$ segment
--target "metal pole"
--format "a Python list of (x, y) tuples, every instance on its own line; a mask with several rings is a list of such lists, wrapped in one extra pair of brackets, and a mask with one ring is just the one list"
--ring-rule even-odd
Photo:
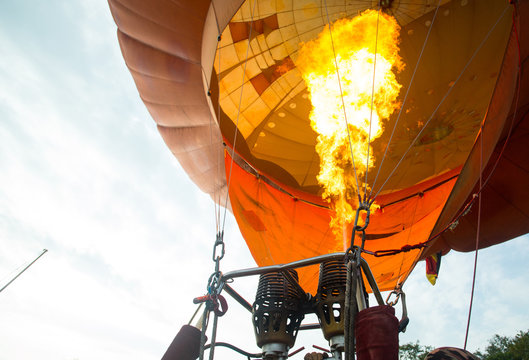
[(300, 260), (285, 264), (265, 266), (245, 269), (233, 271), (226, 273), (221, 276), (220, 282), (224, 284), (227, 280), (242, 277), (258, 275), (271, 272), (280, 272), (285, 271), (289, 269), (293, 269), (318, 264), (324, 261), (331, 260), (343, 259), (346, 254), (342, 252), (340, 253), (333, 253)]
[(21, 271), (12, 279), (3, 287), (0, 289), (0, 293), (1, 292), (15, 280), (32, 265), (42, 256), (48, 251), (47, 249), (43, 249), (42, 253), (36, 258), (28, 265)]

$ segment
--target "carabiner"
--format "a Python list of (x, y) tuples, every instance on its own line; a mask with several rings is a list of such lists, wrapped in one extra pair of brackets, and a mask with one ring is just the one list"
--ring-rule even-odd
[[(370, 207), (369, 203), (362, 202), (359, 206), (356, 212), (354, 226), (354, 230), (357, 231), (362, 231), (366, 229), (369, 224), (370, 218)], [(358, 224), (359, 216), (361, 211), (365, 211), (366, 213), (365, 221), (363, 226), (359, 226)]]
[[(391, 291), (388, 295), (387, 299), (386, 300), (386, 304), (393, 307), (394, 306), (398, 303), (399, 300), (402, 293), (402, 292), (399, 287), (398, 290), (396, 287), (396, 289)], [(390, 299), (392, 295), (394, 295), (396, 296), (394, 301), (390, 301)]]

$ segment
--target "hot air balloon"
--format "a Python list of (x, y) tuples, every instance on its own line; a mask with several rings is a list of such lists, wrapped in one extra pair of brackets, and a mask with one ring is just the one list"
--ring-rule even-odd
[[(119, 0), (109, 0), (123, 56), (141, 97), (167, 145), (192, 180), (218, 204), (231, 210), (258, 267), (284, 264), (343, 251), (360, 241), (360, 231), (355, 232), (355, 213), (365, 226), (363, 259), (368, 263), (380, 290), (391, 290), (403, 284), (417, 263), (436, 253), (476, 250), (476, 227), (481, 228), (477, 249), (494, 245), (529, 232), (528, 91), (526, 64), (529, 48), (525, 37), (529, 30), (521, 20), (529, 10), (528, 1), (458, 0), (423, 1), (203, 0), (190, 2)], [(296, 270), (300, 287), (311, 294), (317, 292), (319, 268), (315, 265)], [(318, 118), (336, 123), (343, 133), (339, 136)], [(331, 185), (325, 182), (323, 170), (329, 160)], [(332, 190), (336, 182), (342, 181), (338, 190)], [(329, 143), (339, 137), (343, 143)]]

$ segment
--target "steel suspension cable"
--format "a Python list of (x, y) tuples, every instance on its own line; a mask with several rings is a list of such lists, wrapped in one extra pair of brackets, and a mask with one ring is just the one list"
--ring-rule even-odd
[[(218, 233), (220, 229), (220, 200), (220, 194), (217, 187), (217, 180), (220, 185), (221, 181), (220, 170), (220, 165), (219, 156), (216, 156), (216, 173), (214, 178), (213, 191), (214, 208), (215, 218), (215, 222), (216, 232)], [(217, 149), (214, 145), (213, 134), (213, 116), (214, 115), (210, 114), (209, 128), (210, 134), (210, 145), (214, 150), (216, 155), (218, 155)], [(216, 53), (219, 63), (218, 68), (218, 72), (220, 75), (220, 40), (221, 36), (219, 32), (217, 40)], [(212, 96), (211, 89), (211, 84), (208, 84), (208, 96), (212, 104), (211, 97)], [(218, 101), (217, 122), (220, 117), (220, 101)]]
[[(440, 236), (446, 231), (454, 226), (464, 216), (469, 212), (476, 198), (480, 195), (495, 172), (498, 165), (503, 156), (510, 139), (514, 125), (518, 112), (518, 108), (521, 86), (521, 64), (522, 64), (520, 52), (520, 46), (517, 28), (514, 17), (515, 17), (515, 12), (513, 12), (513, 29), (518, 51), (518, 68), (516, 92), (514, 103), (514, 109), (508, 132), (498, 156), (496, 159), (492, 168), (480, 187), (469, 202), (462, 208), (458, 212), (446, 226), (434, 235), (430, 236), (429, 239), (419, 245), (425, 246)], [(384, 255), (377, 254), (377, 252), (372, 252), (365, 250), (363, 251), (375, 256), (385, 256), (390, 252), (386, 250)], [(401, 250), (397, 250), (397, 252), (403, 252), (402, 248)]]
[(214, 358), (214, 353), (216, 345), (217, 328), (218, 322), (218, 316), (215, 312), (214, 315), (214, 316), (212, 328), (212, 338), (210, 344), (209, 360), (213, 360)]
[(205, 345), (207, 340), (206, 331), (209, 319), (209, 316), (210, 310), (207, 305), (206, 305), (203, 312), (202, 318), (200, 342), (199, 353), (199, 360), (203, 360), (204, 358)]
[(514, 109), (513, 117), (507, 138), (502, 148), (500, 155), (494, 165), (491, 173), (487, 178), (484, 184), (482, 179), (483, 167), (483, 124), (482, 127), (480, 137), (480, 171), (479, 182), (478, 203), (478, 214), (476, 234), (475, 251), (473, 271), (472, 283), (467, 322), (464, 343), (464, 349), (466, 351), (469, 332), (475, 289), (479, 248), (482, 201), (482, 191), (484, 187), (489, 180), (496, 167), (509, 139), (516, 116), (518, 103), (521, 77), (521, 59), (518, 34), (515, 17), (516, 11), (516, 3), (513, 3), (514, 10), (512, 15), (513, 19), (513, 28), (518, 48), (518, 91), (515, 103), (515, 111)]
[[(218, 207), (217, 204), (217, 200), (216, 195), (217, 191), (217, 184), (214, 184), (214, 197), (215, 211), (216, 233), (220, 235), (220, 221), (221, 207), (220, 209), (221, 194), (219, 190), (218, 197)], [(216, 342), (216, 338), (218, 321), (218, 316), (215, 312), (214, 316), (211, 344), (209, 356), (209, 360), (213, 360)], [(221, 35), (215, 10), (214, 7), (215, 16), (217, 23), (218, 32), (216, 53), (218, 58), (218, 74), (220, 75), (221, 71), (221, 51), (220, 47)], [(217, 120), (220, 125), (220, 76), (217, 76), (219, 92), (219, 98), (217, 102)], [(220, 157), (216, 155), (216, 162), (217, 166), (215, 179), (218, 179), (220, 184), (221, 175), (220, 168)], [(205, 336), (206, 328), (202, 332), (204, 337), (200, 339), (204, 341), (201, 345), (201, 353), (203, 358), (206, 340)], [(210, 125), (211, 146), (213, 146), (213, 138), (211, 124)], [(209, 311), (208, 307), (206, 304), (205, 312)], [(220, 155), (217, 150), (214, 154)], [(219, 236), (217, 235), (216, 239), (218, 240)], [(211, 89), (209, 93), (211, 97)], [(215, 243), (214, 248), (215, 248), (217, 243)]]
[[(243, 70), (242, 83), (240, 89), (240, 95), (233, 143), (233, 147), (230, 166), (229, 176), (227, 180), (223, 219), (220, 232), (218, 229), (218, 223), (220, 219), (220, 209), (218, 216), (216, 211), (217, 230), (216, 240), (213, 249), (213, 259), (215, 262), (215, 271), (210, 277), (208, 281), (208, 294), (217, 294), (218, 279), (221, 273), (219, 269), (220, 261), (224, 256), (224, 243), (223, 239), (225, 223), (226, 219), (230, 185), (235, 153), (235, 149), (237, 138), (239, 120), (246, 74), (246, 68), (248, 60), (250, 45), (252, 37), (253, 23), (253, 18), (257, 0), (255, 0), (251, 14), (251, 19), (248, 40), (248, 44)], [(200, 342), (199, 360), (203, 360), (206, 340), (206, 331), (208, 322), (209, 314), (211, 310), (207, 305), (204, 310)], [(215, 347), (217, 329), (218, 315), (215, 311), (212, 333), (212, 340), (210, 346), (209, 360), (213, 360)], [(220, 73), (220, 45), (221, 36), (219, 27), (217, 49), (219, 60), (219, 75)], [(220, 97), (219, 95), (218, 108), (218, 118), (220, 123)], [(212, 129), (210, 120), (210, 141), (213, 142)], [(220, 173), (220, 165), (217, 157), (217, 173)], [(217, 256), (217, 247), (221, 245), (221, 254)], [(211, 95), (210, 90), (207, 94)]]
[(479, 51), (483, 46), (490, 36), (491, 34), (505, 14), (509, 8), (509, 6), (507, 6), (494, 24), (485, 36), (468, 61), (463, 68), (451, 87), (447, 91), (431, 115), (422, 128), (413, 140), (396, 165), (388, 176), (385, 181), (370, 202), (372, 204), (383, 189), (384, 187), (400, 165), (408, 153), (422, 134), (448, 96), (452, 91), (463, 75), (468, 67), (472, 62)]
[[(478, 214), (476, 234), (474, 263), (472, 283), (470, 299), (468, 315), (465, 335), (464, 346), (464, 350), (466, 350), (470, 324), (473, 302), (475, 288), (475, 284), (477, 267), (479, 245), (480, 235), (481, 212), (482, 196), (481, 192), (478, 196)], [(483, 124), (482, 126), (480, 137), (480, 168), (479, 181), (480, 189), (482, 188), (483, 156)]]
[(485, 187), (491, 178), (493, 173), (494, 173), (499, 162), (503, 154), (511, 136), (518, 110), (518, 106), (520, 94), (521, 82), (522, 81), (521, 74), (521, 68), (522, 64), (521, 55), (520, 44), (517, 26), (515, 20), (515, 15), (517, 10), (516, 3), (513, 3), (514, 9), (512, 16), (513, 28), (514, 33), (517, 47), (518, 51), (518, 80), (516, 97), (514, 109), (509, 130), (499, 155), (494, 164), (492, 169), (482, 185)]
[[(222, 35), (219, 27), (218, 40), (218, 49), (217, 53), (218, 57), (218, 72), (219, 76), (217, 76), (217, 83), (219, 93), (219, 97), (217, 101), (217, 121), (220, 128), (221, 105), (220, 107), (220, 84), (221, 62), (221, 48), (220, 43)], [(217, 230), (216, 228), (217, 234), (220, 230), (221, 206), (222, 193), (219, 191), (218, 195), (218, 207), (216, 207), (216, 224)], [(217, 168), (217, 174), (219, 181), (219, 190), (222, 188), (220, 184), (222, 183), (221, 179), (226, 177), (222, 174), (221, 167), (221, 162), (220, 160), (222, 157), (218, 150), (216, 158)], [(216, 198), (213, 202), (217, 202)], [(219, 150), (221, 148), (216, 148)]]
[(226, 218), (228, 201), (229, 195), (229, 189), (231, 182), (232, 173), (234, 161), (236, 143), (238, 134), (238, 129), (239, 119), (241, 111), (241, 107), (246, 74), (246, 70), (251, 43), (254, 17), (254, 12), (257, 4), (257, 0), (254, 0), (254, 2), (251, 13), (251, 20), (249, 26), (248, 45), (246, 51), (245, 59), (243, 69), (242, 82), (237, 113), (236, 122), (231, 159), (228, 179), (227, 180), (226, 195), (224, 205), (224, 211), (222, 224), (221, 231), (224, 232)]
[(357, 194), (359, 203), (362, 202), (360, 194), (360, 188), (354, 159), (352, 143), (350, 133), (345, 104), (341, 82), (339, 70), (332, 33), (332, 28), (328, 11), (327, 4), (327, 0), (324, 0), (325, 6), (326, 15), (329, 28), (332, 49), (333, 51), (334, 61), (336, 70), (338, 83), (340, 91), (341, 99), (344, 115), (345, 122), (347, 131), (348, 139), (353, 167), (355, 180), (357, 189)]
[[(215, 221), (216, 232), (219, 233), (220, 219), (220, 215), (221, 211), (220, 207), (221, 201), (221, 195), (219, 191), (218, 184), (221, 184), (220, 162), (218, 156), (216, 156), (217, 171), (214, 177), (213, 190)], [(213, 134), (213, 115), (212, 113), (213, 105), (211, 87), (211, 80), (208, 81), (208, 77), (202, 66), (202, 71), (207, 83), (208, 90), (207, 94), (209, 99), (209, 103), (211, 104), (209, 124), (210, 138), (210, 145), (214, 150), (217, 149), (214, 145)], [(217, 29), (217, 43), (215, 53), (218, 60), (218, 73), (220, 74), (221, 63), (220, 58), (220, 42), (222, 36), (216, 10), (214, 3), (211, 4), (213, 11)], [(220, 120), (220, 100), (218, 103), (216, 116), (218, 123)], [(217, 76), (217, 86), (221, 82)], [(218, 155), (218, 151), (215, 151), (215, 154)]]
[(425, 48), (427, 44), (438, 13), (439, 8), (442, 0), (438, 0), (437, 6), (435, 10), (433, 18), (424, 41), (412, 75), (404, 97), (403, 102), (401, 106), (396, 120), (394, 125), (387, 145), (386, 146), (381, 162), (379, 166), (372, 186), (368, 198), (371, 197), (373, 190), (376, 184), (390, 145), (400, 118), (403, 109), (406, 103), (409, 93), (411, 87), (413, 83), (417, 70), (422, 58)]

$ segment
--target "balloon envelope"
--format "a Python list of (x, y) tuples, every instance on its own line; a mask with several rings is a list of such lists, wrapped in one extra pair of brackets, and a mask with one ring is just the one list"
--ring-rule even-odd
[[(166, 143), (195, 183), (221, 205), (228, 191), (231, 209), (254, 258), (260, 266), (287, 262), (344, 249), (350, 239), (351, 226), (338, 238), (328, 227), (334, 210), (321, 197), (322, 189), (318, 182), (319, 156), (315, 149), (317, 135), (311, 127), (309, 117), (312, 106), (306, 85), (297, 66), (300, 47), (320, 34), (329, 20), (351, 18), (372, 6), (366, 1), (336, 1), (324, 3), (315, 1), (200, 1), (180, 3), (162, 1), (108, 0), (118, 28), (118, 37), (124, 57), (142, 98)], [(434, 20), (435, 7), (426, 2), (402, 3), (395, 1), (384, 12), (394, 16), (400, 26), (400, 55), (406, 67), (397, 75), (402, 87), (399, 98), (403, 111), (393, 113), (385, 124), (386, 131), (371, 144), (375, 162), (368, 172), (367, 182), (378, 195), (379, 209), (371, 213), (366, 239), (366, 249), (373, 251), (391, 249), (422, 243), (446, 226), (476, 191), (481, 162), (487, 174), (499, 153), (516, 109), (515, 127), (503, 156), (509, 155), (509, 163), (502, 162), (483, 194), (482, 224), (486, 229), (481, 247), (501, 242), (529, 231), (527, 187), (519, 184), (529, 183), (527, 157), (520, 154), (528, 151), (525, 109), (528, 102), (527, 81), (523, 81), (516, 108), (519, 53), (523, 63), (528, 54), (527, 44), (517, 42), (513, 25), (528, 9), (526, 2), (520, 2), (517, 14), (506, 1), (442, 1)], [(381, 288), (388, 289), (405, 280), (418, 260), (430, 253), (453, 249), (470, 251), (475, 241), (475, 210), (452, 232), (448, 232), (424, 250), (414, 250), (387, 257), (366, 256)], [(317, 282), (317, 268), (300, 270), (300, 283), (312, 292)], [(521, 40), (528, 29), (517, 27)], [(429, 32), (429, 37), (419, 62), (422, 47)]]

